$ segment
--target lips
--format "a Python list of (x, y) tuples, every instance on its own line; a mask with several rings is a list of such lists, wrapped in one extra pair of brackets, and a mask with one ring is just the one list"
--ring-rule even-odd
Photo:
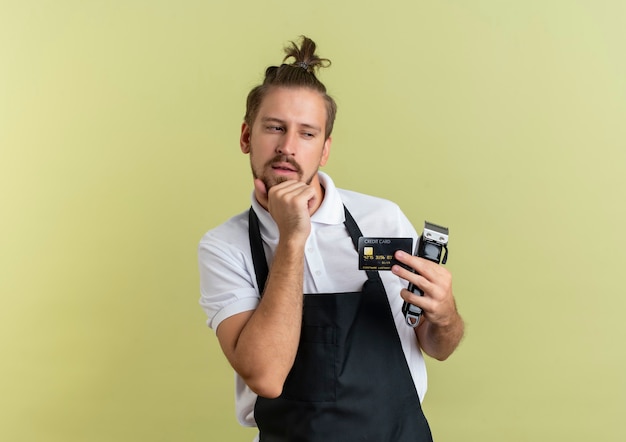
[(298, 172), (297, 168), (290, 164), (290, 163), (283, 162), (279, 162), (277, 163), (273, 163), (271, 166), (273, 170), (287, 172)]

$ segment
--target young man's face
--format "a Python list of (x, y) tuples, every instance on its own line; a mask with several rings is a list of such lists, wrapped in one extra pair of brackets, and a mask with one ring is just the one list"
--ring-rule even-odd
[(322, 96), (316, 91), (305, 88), (293, 88), (275, 87), (268, 92), (262, 102), (252, 127), (243, 123), (240, 141), (242, 152), (249, 153), (253, 176), (262, 180), (268, 191), (271, 186), (287, 180), (295, 180), (319, 186), (317, 174), (319, 167), (326, 164), (329, 154), (331, 138), (325, 139), (325, 128), (327, 117), (325, 102)]

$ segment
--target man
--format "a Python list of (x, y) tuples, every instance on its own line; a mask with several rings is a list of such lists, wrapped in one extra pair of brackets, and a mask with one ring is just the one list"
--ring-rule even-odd
[[(295, 63), (267, 68), (264, 82), (250, 92), (240, 138), (241, 152), (249, 155), (254, 181), (252, 208), (208, 232), (200, 241), (201, 304), (207, 313), (209, 326), (215, 329), (223, 352), (236, 372), (237, 416), (243, 425), (258, 426), (261, 441), (432, 441), (431, 434), (420, 404), (426, 391), (426, 372), (421, 350), (440, 361), (449, 357), (463, 336), (463, 322), (456, 309), (449, 272), (435, 263), (397, 251), (395, 258), (418, 273), (396, 265), (391, 272), (359, 271), (355, 245), (359, 236), (408, 237), (418, 240), (415, 230), (394, 202), (335, 188), (331, 178), (317, 170), (328, 162), (336, 105), (314, 73), (331, 62), (315, 55), (315, 43), (304, 36), (300, 46), (292, 43), (284, 60), (295, 58)], [(401, 309), (404, 300), (423, 309), (423, 317), (416, 329), (406, 325)], [(409, 281), (425, 292), (423, 298), (406, 290)]]

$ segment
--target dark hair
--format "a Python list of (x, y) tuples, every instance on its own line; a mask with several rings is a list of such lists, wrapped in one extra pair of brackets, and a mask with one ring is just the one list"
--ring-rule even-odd
[(325, 85), (318, 80), (315, 74), (317, 69), (330, 66), (330, 60), (318, 57), (315, 53), (316, 47), (315, 42), (302, 35), (300, 47), (292, 41), (289, 46), (284, 48), (286, 55), (283, 62), (292, 57), (296, 60), (291, 64), (284, 63), (279, 66), (271, 66), (266, 69), (264, 81), (249, 92), (246, 104), (246, 112), (244, 120), (251, 127), (265, 96), (272, 87), (303, 87), (319, 92), (325, 100), (327, 113), (325, 137), (329, 137), (332, 131), (337, 110), (336, 102), (327, 94)]

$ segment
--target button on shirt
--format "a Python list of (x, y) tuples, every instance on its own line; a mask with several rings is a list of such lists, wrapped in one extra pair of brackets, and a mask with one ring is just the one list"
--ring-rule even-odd
[[(305, 246), (304, 293), (336, 293), (360, 291), (367, 278), (366, 273), (358, 269), (358, 255), (344, 224), (344, 204), (354, 217), (364, 236), (379, 237), (412, 237), (415, 245), (417, 235), (414, 228), (396, 204), (386, 200), (342, 189), (337, 189), (329, 176), (319, 171), (320, 181), (325, 190), (324, 200), (311, 219), (311, 231)], [(239, 313), (255, 309), (260, 301), (260, 297), (251, 256), (248, 232), (248, 210), (205, 234), (199, 243), (199, 260), (201, 296), (200, 303), (208, 317), (208, 325), (215, 330), (224, 319)], [(381, 271), (380, 275), (386, 291), (407, 362), (420, 399), (425, 396), (427, 383), (425, 364), (413, 329), (405, 324), (401, 309), (403, 302), (399, 292), (408, 284), (388, 271)], [(274, 251), (278, 243), (278, 229), (270, 214), (256, 200), (253, 193), (252, 206), (258, 217), (266, 255), (270, 269)], [(253, 413), (256, 396), (245, 384), (239, 376), (235, 374), (237, 418), (242, 425), (255, 426)]]

